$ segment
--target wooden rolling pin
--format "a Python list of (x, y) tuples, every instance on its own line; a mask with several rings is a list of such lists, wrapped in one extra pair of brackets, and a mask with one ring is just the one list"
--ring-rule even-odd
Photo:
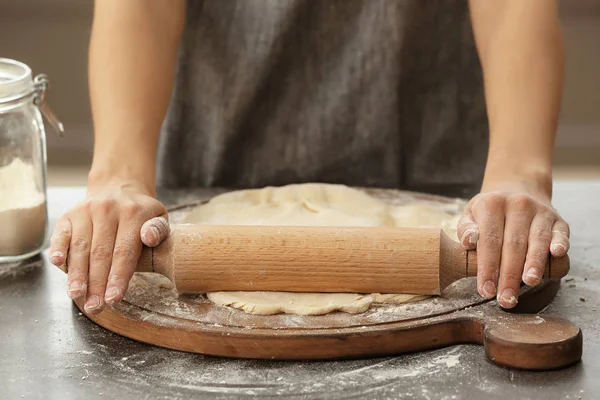
[[(137, 272), (157, 272), (169, 278), (180, 293), (223, 291), (262, 291), (388, 293), (438, 294), (451, 283), (465, 277), (476, 276), (477, 268), (476, 251), (466, 251), (439, 229), (383, 227), (336, 227), (175, 225), (171, 237), (156, 248), (144, 248), (137, 268)], [(558, 280), (569, 272), (569, 257), (550, 258), (543, 277)]]

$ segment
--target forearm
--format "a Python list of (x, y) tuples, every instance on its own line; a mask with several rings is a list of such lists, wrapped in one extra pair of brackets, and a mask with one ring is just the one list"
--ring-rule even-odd
[(94, 157), (89, 181), (91, 186), (100, 185), (113, 179), (133, 180), (150, 191), (154, 191), (155, 160), (159, 133), (169, 102), (173, 84), (177, 50), (185, 18), (185, 0), (100, 0), (95, 3), (94, 19), (89, 54), (89, 81), (95, 136)]
[(562, 92), (564, 58), (561, 34), (555, 0), (505, 0), (499, 1), (471, 0), (470, 4), (476, 41), (482, 63), (490, 132), (490, 145), (483, 187), (507, 180), (522, 180), (534, 185), (546, 195), (551, 196), (551, 163)]

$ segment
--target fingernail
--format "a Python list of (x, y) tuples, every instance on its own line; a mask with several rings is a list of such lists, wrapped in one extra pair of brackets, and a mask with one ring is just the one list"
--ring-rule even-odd
[(469, 243), (472, 244), (477, 244), (479, 237), (479, 233), (477, 230), (473, 230), (473, 232), (469, 238)]
[(85, 290), (87, 286), (84, 282), (83, 284), (79, 281), (74, 281), (69, 284), (68, 291), (69, 297), (74, 300), (75, 300), (81, 297), (85, 294)]
[(464, 244), (462, 245), (471, 244), (476, 244), (478, 240), (478, 235), (479, 237), (478, 231), (475, 229), (469, 229), (464, 232), (460, 242)]
[(157, 228), (153, 226), (144, 231), (144, 235), (143, 239), (145, 243), (153, 244), (157, 242), (159, 239), (159, 232)]
[(533, 268), (529, 268), (527, 272), (526, 277), (536, 281), (540, 280), (542, 277), (542, 273), (540, 269), (536, 267), (531, 267)]
[(54, 260), (55, 260), (60, 263), (63, 261), (65, 256), (63, 252), (59, 251), (56, 251), (52, 253), (50, 257), (52, 262)]
[(559, 251), (560, 250), (565, 251), (565, 246), (560, 243), (552, 243), (550, 249), (551, 253), (555, 253)]
[(160, 236), (158, 228), (154, 227), (151, 227), (152, 237), (154, 243), (155, 243), (159, 240)]
[(101, 307), (101, 302), (99, 296), (94, 295), (89, 298), (86, 303), (84, 307), (85, 311), (93, 313), (98, 309)]
[(511, 307), (517, 304), (518, 301), (515, 295), (515, 293), (513, 289), (509, 288), (505, 289), (499, 299), (501, 301), (502, 301), (503, 305)]
[(488, 298), (493, 298), (496, 294), (496, 286), (493, 281), (487, 281), (483, 286), (483, 293), (485, 298), (490, 299)]
[(111, 287), (106, 291), (105, 296), (105, 301), (110, 304), (112, 304), (120, 295), (120, 290), (115, 287)]

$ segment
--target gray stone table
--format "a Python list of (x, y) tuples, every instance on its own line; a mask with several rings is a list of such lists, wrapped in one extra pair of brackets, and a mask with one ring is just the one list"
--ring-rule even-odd
[[(20, 266), (0, 266), (0, 399), (155, 399), (283, 397), (294, 399), (383, 398), (432, 399), (600, 399), (600, 245), (600, 182), (586, 181), (555, 183), (555, 204), (572, 227), (571, 270), (568, 282), (564, 282), (557, 297), (545, 312), (567, 317), (582, 328), (584, 335), (583, 362), (562, 370), (539, 373), (503, 369), (485, 360), (482, 347), (474, 345), (464, 345), (404, 356), (351, 361), (321, 362), (274, 362), (215, 358), (166, 350), (126, 339), (97, 326), (80, 313), (67, 297), (64, 274), (48, 264), (45, 256)], [(52, 223), (66, 210), (83, 198), (85, 189), (51, 188), (48, 194)], [(193, 193), (161, 193), (162, 198), (169, 204), (185, 202), (207, 192)]]

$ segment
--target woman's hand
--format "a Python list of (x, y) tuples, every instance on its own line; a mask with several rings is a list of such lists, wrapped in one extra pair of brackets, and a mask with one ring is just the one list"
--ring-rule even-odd
[(136, 267), (143, 245), (154, 247), (161, 243), (170, 233), (166, 208), (147, 190), (137, 183), (121, 181), (112, 182), (89, 190), (85, 201), (64, 215), (57, 223), (51, 240), (50, 259), (53, 264), (61, 266), (68, 262), (68, 294), (73, 300), (86, 297), (85, 310), (91, 313), (101, 313), (106, 303), (114, 304), (123, 298)]
[(471, 0), (469, 5), (475, 39), (483, 71), (487, 117), (489, 124), (489, 147), (482, 192), (470, 201), (459, 224), (459, 237), (466, 248), (478, 248), (478, 289), (480, 294), (488, 299), (497, 294), (499, 304), (510, 309), (516, 305), (521, 280), (529, 285), (539, 284), (545, 269), (549, 253), (556, 257), (565, 255), (569, 247), (569, 227), (550, 204), (552, 181), (551, 175), (552, 157), (562, 95), (564, 68), (564, 51), (557, 4), (553, 1), (529, 1), (509, 0), (496, 2)]
[(521, 182), (504, 183), (488, 185), (467, 204), (458, 225), (458, 236), (463, 246), (471, 250), (477, 248), (478, 256), (478, 270), (477, 281), (478, 292), (485, 298), (491, 298), (495, 296), (502, 307), (511, 308), (516, 305), (521, 281), (530, 286), (539, 284), (546, 268), (549, 254), (555, 257), (560, 257), (566, 254), (570, 246), (569, 239), (570, 233), (568, 224), (561, 218), (550, 202), (550, 196), (535, 187)]

